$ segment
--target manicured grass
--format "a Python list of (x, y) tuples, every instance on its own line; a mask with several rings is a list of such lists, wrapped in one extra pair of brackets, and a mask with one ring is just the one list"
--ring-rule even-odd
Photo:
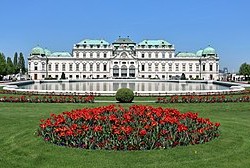
[[(234, 103), (194, 104), (163, 104), (147, 103), (148, 105), (177, 108), (182, 112), (190, 111), (199, 113), (201, 117), (208, 117), (214, 122), (221, 122), (221, 136), (217, 139), (205, 144), (183, 147), (179, 147), (166, 150), (138, 151), (112, 151), (98, 150), (94, 151), (62, 147), (51, 144), (45, 142), (34, 134), (38, 126), (40, 119), (49, 117), (50, 113), (59, 113), (73, 109), (87, 107), (100, 106), (107, 105), (107, 103), (81, 104), (45, 104), (41, 103), (37, 104), (21, 103), (0, 103), (0, 121), (1, 125), (0, 130), (0, 167), (189, 167), (241, 167), (249, 167), (250, 165), (250, 115), (250, 107), (249, 103)], [(122, 104), (128, 106), (132, 104)]]
[[(149, 97), (143, 96), (135, 96), (133, 101), (155, 101), (157, 100), (157, 96), (153, 96), (151, 97), (147, 96)], [(116, 100), (115, 96), (101, 96), (99, 97), (95, 97), (95, 100), (108, 101), (116, 101)]]

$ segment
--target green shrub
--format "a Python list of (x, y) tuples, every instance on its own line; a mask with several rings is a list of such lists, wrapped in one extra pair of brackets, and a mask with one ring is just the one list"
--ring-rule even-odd
[(130, 103), (132, 102), (134, 98), (134, 94), (132, 90), (128, 88), (120, 88), (116, 93), (116, 100), (122, 103)]

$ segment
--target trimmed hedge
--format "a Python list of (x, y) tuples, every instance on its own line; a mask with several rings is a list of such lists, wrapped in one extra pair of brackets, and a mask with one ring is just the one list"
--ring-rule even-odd
[(117, 101), (119, 101), (121, 103), (130, 103), (132, 102), (134, 98), (134, 94), (132, 90), (128, 88), (119, 88), (121, 89), (117, 89), (119, 90), (117, 91), (115, 96)]

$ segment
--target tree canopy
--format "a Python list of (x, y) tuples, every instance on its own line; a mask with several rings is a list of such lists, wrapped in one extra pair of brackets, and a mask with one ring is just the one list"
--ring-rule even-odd
[(250, 76), (250, 64), (244, 63), (240, 66), (240, 67), (239, 71), (240, 75), (244, 75), (246, 79), (248, 75), (249, 78)]
[(7, 57), (6, 69), (6, 73), (9, 74), (14, 74), (15, 72), (15, 68), (10, 57)]
[(0, 78), (1, 76), (0, 80), (1, 80), (3, 76), (12, 74), (16, 74), (20, 72), (20, 68), (24, 74), (25, 71), (26, 73), (25, 62), (24, 57), (22, 53), (18, 54), (20, 55), (18, 57), (17, 51), (14, 55), (13, 63), (12, 60), (10, 57), (7, 57), (7, 61), (4, 54), (2, 53), (0, 53)]
[(20, 70), (21, 69), (23, 73), (24, 73), (26, 69), (25, 68), (25, 61), (22, 53), (20, 53), (18, 59), (18, 67), (17, 65), (19, 72)]
[(3, 76), (7, 74), (6, 67), (6, 61), (5, 57), (3, 53), (0, 53), (0, 76)]

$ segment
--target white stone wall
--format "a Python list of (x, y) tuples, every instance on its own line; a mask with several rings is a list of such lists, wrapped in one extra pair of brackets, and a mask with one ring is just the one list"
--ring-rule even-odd
[[(219, 61), (218, 57), (203, 57), (202, 59), (199, 57), (175, 57), (175, 48), (149, 48), (135, 47), (135, 53), (129, 48), (119, 48), (117, 50), (111, 45), (105, 47), (101, 46), (99, 48), (95, 46), (92, 47), (88, 46), (85, 47), (81, 46), (73, 46), (72, 57), (48, 57), (48, 77), (56, 78), (60, 78), (63, 71), (65, 74), (66, 78), (71, 79), (98, 78), (113, 78), (113, 68), (116, 64), (119, 68), (119, 77), (121, 77), (121, 69), (124, 64), (127, 68), (127, 79), (129, 76), (129, 66), (135, 66), (135, 78), (157, 78), (169, 80), (177, 76), (181, 76), (183, 72), (187, 79), (192, 79), (199, 78), (207, 80), (211, 79), (216, 80), (218, 79)], [(46, 76), (46, 58), (41, 56), (33, 56), (31, 55), (29, 59), (29, 73), (33, 79), (44, 79)], [(106, 70), (103, 69), (106, 65)], [(144, 65), (144, 72), (142, 69)], [(63, 67), (65, 64), (65, 70)]]

